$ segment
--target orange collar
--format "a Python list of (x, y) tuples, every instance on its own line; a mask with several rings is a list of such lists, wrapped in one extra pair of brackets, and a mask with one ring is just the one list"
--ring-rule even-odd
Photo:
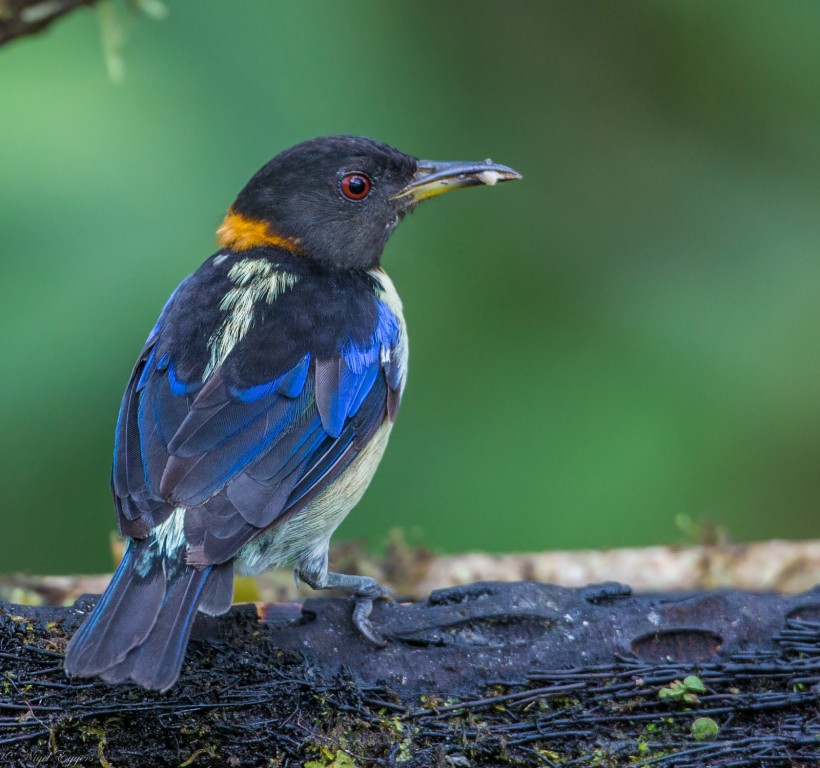
[(297, 254), (305, 253), (299, 246), (299, 240), (295, 238), (286, 238), (272, 231), (265, 221), (249, 218), (229, 208), (228, 213), (217, 231), (217, 243), (222, 248), (227, 248), (237, 251), (241, 251), (260, 246), (276, 246)]

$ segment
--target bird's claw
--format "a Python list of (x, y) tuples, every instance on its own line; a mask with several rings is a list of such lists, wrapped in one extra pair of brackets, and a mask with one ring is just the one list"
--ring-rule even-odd
[(378, 584), (374, 586), (364, 589), (354, 594), (353, 622), (358, 631), (371, 643), (376, 646), (382, 648), (387, 645), (387, 640), (375, 629), (370, 618), (375, 600), (382, 599), (393, 599), (393, 595), (385, 588)]

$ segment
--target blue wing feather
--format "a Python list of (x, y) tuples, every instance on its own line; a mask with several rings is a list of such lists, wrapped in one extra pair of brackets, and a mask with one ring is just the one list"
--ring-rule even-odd
[(303, 390), (307, 380), (311, 358), (310, 352), (296, 366), (278, 380), (278, 384), (277, 391), (281, 394), (291, 398), (297, 397)]
[(358, 389), (355, 398), (351, 401), (347, 416), (351, 417), (355, 415), (372, 389), (380, 372), (380, 366), (377, 364), (371, 364), (360, 378)]
[(197, 548), (203, 564), (225, 562), (248, 540), (283, 514), (304, 505), (344, 470), (386, 417), (391, 392), (396, 389), (390, 351), (399, 343), (399, 321), (382, 301), (378, 301), (377, 323), (367, 343), (344, 343), (334, 358), (319, 359), (308, 351), (289, 370), (274, 372), (259, 384), (235, 384), (242, 369), (219, 367), (204, 381), (185, 381), (178, 374), (173, 354), (159, 352), (165, 332), (160, 321), (150, 336), (124, 398), (118, 425), (112, 485), (120, 499), (121, 519), (141, 514), (145, 523), (154, 524), (178, 504), (188, 508), (185, 522), (187, 542)]
[(230, 387), (230, 395), (244, 403), (253, 403), (275, 392), (291, 398), (297, 397), (302, 391), (306, 382), (311, 357), (308, 353), (295, 367), (278, 377), (265, 383), (244, 388)]
[[(168, 360), (167, 365), (167, 376), (172, 394), (177, 397), (181, 397), (194, 394), (200, 390), (203, 386), (202, 382), (184, 382), (177, 377), (176, 369), (173, 361)], [(163, 370), (164, 366), (161, 365), (162, 361), (157, 367), (158, 370)]]

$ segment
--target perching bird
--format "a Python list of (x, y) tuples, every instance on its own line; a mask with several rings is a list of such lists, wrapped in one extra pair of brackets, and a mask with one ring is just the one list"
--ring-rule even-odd
[(383, 644), (369, 619), (373, 601), (388, 594), (373, 578), (328, 572), (328, 545), (331, 534), (364, 493), (383, 454), (398, 409), (407, 371), (407, 337), (399, 296), (379, 263), (385, 243), (398, 222), (422, 200), (452, 189), (521, 178), (514, 170), (491, 162), (445, 163), (421, 161), (368, 138), (337, 136), (306, 141), (273, 158), (242, 190), (218, 230), (219, 250), (173, 292), (140, 353), (123, 398), (116, 430), (111, 484), (121, 534), (129, 539), (124, 557), (109, 586), (68, 647), (64, 669), (69, 675), (100, 676), (111, 683), (130, 679), (147, 688), (167, 690), (178, 678), (196, 610), (219, 615), (231, 606), (234, 573), (250, 574), (294, 562), (296, 575), (315, 589), (344, 588), (355, 596), (354, 621), (366, 638)]

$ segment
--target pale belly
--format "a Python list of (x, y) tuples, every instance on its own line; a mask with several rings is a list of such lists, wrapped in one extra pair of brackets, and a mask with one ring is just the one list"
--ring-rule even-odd
[(255, 575), (265, 570), (295, 562), (305, 565), (313, 571), (317, 567), (326, 568), (326, 559), (329, 540), (334, 531), (361, 498), (370, 483), (384, 452), (392, 426), (387, 418), (370, 441), (340, 477), (299, 512), (280, 523), (276, 523), (267, 531), (240, 549), (234, 561), (235, 571), (242, 575)]

